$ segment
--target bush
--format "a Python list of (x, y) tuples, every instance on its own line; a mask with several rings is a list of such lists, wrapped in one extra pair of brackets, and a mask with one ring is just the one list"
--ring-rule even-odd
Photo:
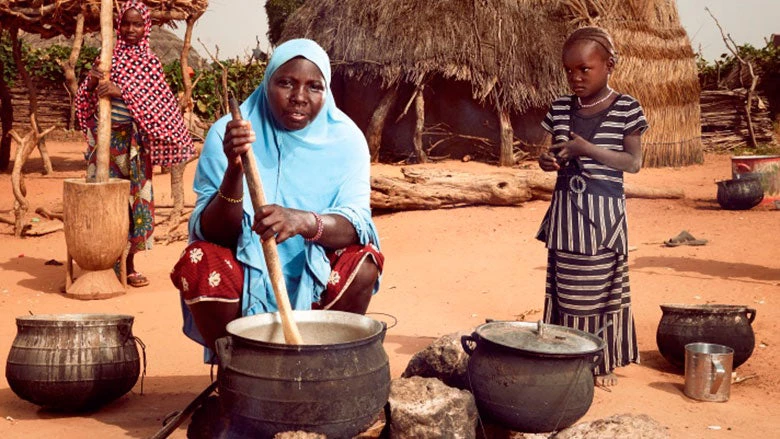
[[(192, 96), (194, 107), (194, 112), (203, 120), (213, 122), (224, 114), (222, 107), (222, 67), (213, 62), (208, 69), (196, 70), (193, 80), (199, 78), (193, 90)], [(261, 82), (265, 69), (265, 64), (255, 62), (244, 63), (237, 59), (221, 62), (226, 66), (228, 75), (227, 81), (228, 87), (239, 101), (246, 99)], [(176, 60), (164, 66), (166, 79), (175, 95), (184, 90), (180, 62)]]

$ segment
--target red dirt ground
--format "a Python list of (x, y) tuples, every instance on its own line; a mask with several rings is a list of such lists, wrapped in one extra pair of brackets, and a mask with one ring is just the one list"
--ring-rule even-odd
[[(583, 420), (592, 420), (622, 413), (647, 414), (669, 428), (673, 438), (750, 438), (775, 437), (780, 429), (780, 332), (777, 324), (780, 319), (780, 210), (723, 211), (715, 203), (716, 180), (730, 178), (729, 157), (708, 155), (704, 165), (673, 169), (647, 169), (626, 179), (634, 185), (683, 187), (685, 200), (628, 199), (630, 243), (638, 249), (630, 254), (631, 283), (642, 363), (617, 370), (621, 383), (610, 392), (597, 389), (592, 407)], [(431, 211), (400, 212), (376, 217), (386, 261), (382, 288), (371, 304), (369, 311), (394, 314), (399, 324), (388, 331), (385, 344), (394, 378), (400, 375), (411, 356), (440, 335), (475, 327), (489, 318), (538, 320), (542, 306), (546, 251), (533, 237), (548, 204), (535, 200), (518, 207), (472, 207)], [(64, 267), (43, 264), (52, 258), (64, 262), (66, 249), (63, 232), (17, 240), (9, 225), (0, 224), (0, 353), (6, 357), (16, 333), (16, 315), (70, 313), (121, 313), (135, 316), (133, 332), (145, 342), (148, 364), (142, 396), (139, 383), (129, 394), (92, 414), (66, 415), (48, 412), (18, 398), (0, 379), (0, 438), (144, 438), (156, 433), (167, 413), (184, 408), (209, 382), (209, 367), (201, 363), (201, 349), (182, 335), (178, 297), (167, 276), (185, 242), (158, 246), (137, 258), (137, 266), (152, 280), (150, 285), (109, 300), (81, 302), (58, 293), (64, 281)], [(672, 370), (657, 351), (655, 335), (663, 303), (721, 303), (747, 305), (758, 310), (755, 322), (756, 350), (748, 362), (737, 370), (740, 377), (754, 377), (733, 386), (728, 403), (699, 403), (683, 395), (684, 376)], [(34, 152), (26, 176), (31, 212), (38, 206), (53, 208), (62, 202), (62, 179), (84, 175), (81, 142), (47, 142), (56, 172), (52, 176), (41, 176), (41, 158)], [(706, 246), (666, 248), (661, 243), (684, 229), (710, 242)], [(0, 175), (0, 216), (13, 217), (10, 175)], [(169, 175), (155, 175), (156, 202), (170, 204)], [(480, 172), (496, 169), (480, 163), (447, 162), (434, 166)], [(187, 169), (187, 203), (195, 201), (191, 189), (193, 165)], [(398, 174), (398, 167), (376, 165), (374, 173)], [(170, 437), (185, 438), (183, 426)]]

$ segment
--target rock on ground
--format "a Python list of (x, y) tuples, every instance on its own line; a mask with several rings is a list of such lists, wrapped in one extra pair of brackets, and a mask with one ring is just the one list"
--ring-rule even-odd
[(443, 438), (472, 439), (476, 438), (477, 410), (474, 398), (470, 392), (450, 387), (435, 378), (412, 377), (392, 380), (389, 400), (390, 406), (390, 436), (395, 439), (414, 438)]
[(633, 439), (637, 438), (648, 439), (669, 439), (671, 435), (668, 429), (646, 414), (620, 414), (597, 420), (576, 424), (555, 434), (554, 439), (600, 439), (604, 438), (621, 439)]
[(464, 351), (461, 345), (461, 336), (470, 335), (473, 331), (462, 331), (454, 333), (447, 334), (437, 339), (430, 345), (412, 357), (402, 375), (405, 378), (416, 376), (431, 378), (437, 378), (447, 385), (461, 389), (468, 390), (467, 369), (469, 357)]

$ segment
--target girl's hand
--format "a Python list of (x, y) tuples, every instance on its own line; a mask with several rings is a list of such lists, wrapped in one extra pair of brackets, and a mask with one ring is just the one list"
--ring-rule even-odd
[(95, 63), (88, 73), (88, 79), (87, 77), (88, 82), (87, 86), (89, 90), (95, 90), (100, 80), (103, 79), (104, 74), (98, 63)]
[(314, 215), (310, 212), (301, 210), (286, 208), (276, 205), (265, 205), (256, 211), (254, 221), (252, 228), (260, 236), (263, 241), (273, 238), (274, 236), (277, 243), (283, 242), (289, 238), (299, 234), (303, 234), (312, 229), (312, 227), (316, 227), (316, 221)]
[(581, 156), (591, 156), (590, 151), (593, 145), (579, 135), (571, 131), (570, 136), (570, 140), (559, 145), (555, 146), (560, 148), (558, 153), (556, 154), (560, 161), (560, 162), (564, 163), (569, 160)]
[(241, 155), (251, 151), (251, 145), (256, 139), (255, 133), (252, 129), (250, 121), (241, 120), (239, 121), (231, 121), (227, 123), (226, 129), (223, 141), (223, 150), (228, 160), (228, 165), (232, 167), (241, 167)]
[(105, 82), (99, 82), (96, 89), (98, 96), (102, 98), (105, 97), (112, 98), (121, 98), (122, 95), (121, 90), (117, 85), (109, 81)]
[(548, 172), (552, 171), (556, 171), (560, 169), (560, 166), (557, 161), (555, 156), (554, 151), (557, 151), (552, 149), (542, 153), (539, 157), (538, 162), (541, 169)]

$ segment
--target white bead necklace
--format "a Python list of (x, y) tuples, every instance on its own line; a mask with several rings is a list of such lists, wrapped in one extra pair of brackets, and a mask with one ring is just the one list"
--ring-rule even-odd
[(604, 96), (604, 97), (593, 103), (589, 104), (583, 104), (579, 96), (577, 98), (577, 102), (580, 108), (591, 108), (596, 106), (602, 103), (608, 99), (614, 92), (614, 90), (608, 87), (609, 91), (609, 93)]

